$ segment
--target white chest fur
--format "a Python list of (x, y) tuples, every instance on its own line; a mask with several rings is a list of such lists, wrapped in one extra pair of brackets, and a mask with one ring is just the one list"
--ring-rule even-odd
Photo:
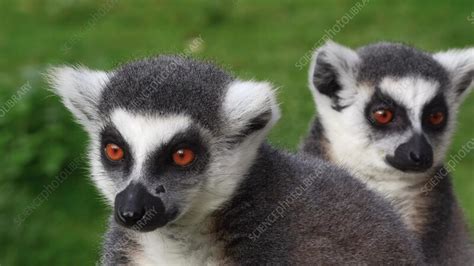
[(407, 225), (408, 229), (420, 232), (422, 229), (426, 221), (422, 210), (426, 208), (428, 203), (426, 199), (422, 194), (422, 187), (423, 183), (417, 184), (413, 182), (409, 182), (405, 180), (401, 180), (397, 178), (381, 180), (368, 180), (365, 178), (359, 176), (359, 179), (367, 184), (367, 187), (378, 193), (387, 199), (388, 199), (398, 212), (401, 217), (403, 222)]
[(218, 241), (211, 241), (209, 234), (204, 234), (197, 232), (189, 235), (183, 236), (183, 234), (173, 234), (166, 232), (161, 232), (158, 230), (153, 232), (141, 234), (137, 237), (140, 248), (138, 252), (133, 256), (132, 260), (138, 265), (218, 265), (220, 251)]

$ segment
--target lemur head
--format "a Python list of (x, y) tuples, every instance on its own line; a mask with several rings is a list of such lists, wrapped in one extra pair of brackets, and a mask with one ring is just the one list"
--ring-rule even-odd
[(250, 166), (267, 133), (280, 116), (274, 93), (269, 83), (238, 80), (213, 65), (179, 57), (161, 56), (128, 64), (112, 72), (95, 71), (84, 68), (59, 67), (51, 69), (49, 76), (52, 86), (63, 102), (90, 135), (90, 148), (89, 155), (93, 180), (110, 205), (114, 206), (115, 220), (121, 225), (140, 231), (151, 231), (169, 224), (195, 223), (216, 209), (229, 198)]
[(313, 93), (319, 114), (319, 120), (329, 142), (329, 156), (354, 170), (370, 176), (376, 176), (382, 172), (407, 177), (420, 176), (437, 166), (441, 166), (452, 136), (457, 112), (460, 104), (472, 85), (474, 77), (474, 49), (454, 50), (431, 54), (401, 44), (381, 43), (365, 46), (355, 51), (332, 42), (329, 42), (315, 52), (309, 75), (309, 83)]

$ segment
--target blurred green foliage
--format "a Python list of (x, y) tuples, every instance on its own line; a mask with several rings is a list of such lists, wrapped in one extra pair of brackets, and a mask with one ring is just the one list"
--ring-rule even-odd
[[(339, 0), (330, 1), (296, 0), (277, 1), (269, 0), (154, 1), (34, 0), (2, 0), (0, 4), (0, 104), (8, 112), (0, 117), (0, 150), (4, 153), (0, 157), (0, 265), (57, 265), (92, 264), (97, 260), (108, 211), (89, 180), (86, 160), (81, 159), (80, 167), (76, 169), (55, 189), (39, 202), (38, 197), (55, 178), (86, 151), (87, 138), (55, 96), (51, 96), (41, 74), (48, 65), (69, 64), (83, 64), (93, 68), (110, 69), (131, 59), (165, 53), (178, 53), (186, 49), (193, 39), (201, 37), (204, 43), (194, 50), (194, 57), (214, 60), (242, 77), (269, 80), (278, 86), (283, 118), (271, 134), (272, 141), (280, 146), (295, 150), (301, 137), (305, 134), (314, 111), (312, 99), (306, 85), (306, 66), (302, 71), (294, 65), (356, 2)], [(379, 40), (401, 41), (432, 51), (454, 47), (472, 46), (474, 42), (474, 26), (469, 18), (474, 8), (473, 0), (455, 1), (395, 1), (372, 0), (333, 38), (337, 41), (355, 47)], [(474, 154), (470, 153), (456, 168), (454, 175), (456, 190), (471, 224), (474, 224)], [(474, 126), (471, 122), (474, 111), (474, 94), (466, 100), (460, 113), (458, 130), (451, 151), (455, 152), (474, 136)], [(23, 86), (30, 86), (28, 93), (19, 99), (9, 108), (6, 104)], [(28, 208), (31, 212), (22, 223), (14, 223)]]

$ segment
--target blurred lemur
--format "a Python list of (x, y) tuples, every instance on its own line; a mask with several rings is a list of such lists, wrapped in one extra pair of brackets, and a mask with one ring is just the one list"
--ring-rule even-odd
[(363, 47), (355, 51), (332, 42), (328, 43), (315, 52), (309, 74), (309, 82), (315, 101), (318, 114), (307, 137), (302, 146), (303, 153), (321, 156), (344, 167), (354, 176), (365, 183), (370, 188), (391, 200), (405, 223), (421, 240), (423, 250), (429, 264), (472, 264), (474, 254), (462, 213), (452, 189), (451, 180), (443, 163), (454, 131), (457, 113), (463, 98), (469, 93), (474, 77), (474, 49), (451, 50), (432, 54), (426, 53), (405, 45), (392, 43), (379, 43)]
[(89, 154), (93, 181), (113, 209), (102, 257), (102, 264), (182, 265), (241, 264), (422, 264), (422, 256), (417, 243), (387, 202), (344, 171), (312, 156), (296, 155), (275, 149), (265, 141), (268, 132), (280, 117), (274, 91), (269, 83), (239, 80), (211, 64), (173, 56), (162, 56), (128, 64), (112, 72), (93, 71), (83, 68), (60, 67), (50, 70), (49, 77), (53, 88), (90, 136)]

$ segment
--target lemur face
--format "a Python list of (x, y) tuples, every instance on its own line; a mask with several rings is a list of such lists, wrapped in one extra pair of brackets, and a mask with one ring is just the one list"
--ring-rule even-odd
[(179, 224), (193, 223), (213, 211), (226, 201), (236, 188), (253, 160), (260, 145), (269, 130), (280, 116), (273, 91), (268, 83), (238, 81), (223, 71), (211, 65), (177, 57), (159, 57), (129, 64), (110, 73), (65, 67), (53, 69), (50, 73), (51, 83), (57, 93), (90, 135), (90, 157), (93, 180), (114, 210), (115, 221), (123, 226), (140, 231), (151, 231), (172, 223)]
[(474, 49), (451, 51), (431, 55), (403, 45), (384, 43), (367, 46), (355, 51), (333, 43), (329, 43), (316, 52), (310, 72), (310, 82), (316, 103), (320, 120), (326, 137), (330, 143), (330, 158), (366, 175), (376, 175), (382, 172), (405, 176), (419, 175), (442, 164), (452, 136), (457, 111), (462, 98), (466, 95), (474, 77)]
[(439, 83), (419, 77), (394, 78), (385, 76), (380, 83), (372, 87), (373, 92), (370, 98), (365, 100), (365, 107), (362, 113), (366, 119), (367, 129), (367, 137), (378, 153), (385, 156), (384, 161), (390, 166), (404, 172), (423, 172), (429, 169), (435, 164), (441, 163), (450, 139), (448, 132), (449, 112), (445, 96), (441, 91)]
[[(137, 114), (117, 107), (110, 115), (110, 119), (100, 133), (100, 142), (94, 144), (93, 160), (94, 173), (106, 173), (105, 179), (113, 180), (113, 191), (107, 190), (113, 198), (116, 220), (121, 224), (128, 227), (135, 227), (143, 231), (148, 231), (164, 225), (178, 217), (194, 199), (198, 189), (202, 186), (208, 176), (212, 151), (218, 149), (217, 144), (212, 143), (210, 132), (193, 121), (191, 117), (182, 114), (156, 115), (149, 115)], [(151, 221), (142, 226), (135, 225), (148, 213), (158, 213), (146, 218)]]

